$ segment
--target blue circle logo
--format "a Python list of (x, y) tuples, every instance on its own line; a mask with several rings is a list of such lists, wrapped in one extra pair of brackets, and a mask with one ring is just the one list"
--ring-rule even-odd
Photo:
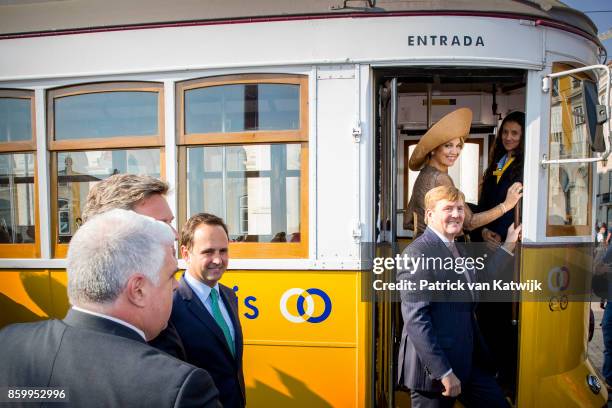
[[(305, 322), (314, 323), (320, 323), (324, 321), (330, 316), (332, 309), (332, 303), (330, 298), (323, 290), (315, 288), (310, 288), (305, 290), (301, 288), (293, 288), (286, 291), (282, 296), (280, 300), (280, 310), (282, 315), (289, 321), (295, 323), (301, 323)], [(287, 305), (290, 298), (297, 296), (296, 307), (298, 315), (289, 313)], [(323, 301), (323, 311), (319, 316), (314, 316), (315, 306), (315, 297)]]

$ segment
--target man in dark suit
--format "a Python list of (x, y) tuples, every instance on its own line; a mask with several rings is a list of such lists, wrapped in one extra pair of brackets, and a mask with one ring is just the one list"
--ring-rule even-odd
[(178, 289), (174, 296), (173, 308), (170, 320), (171, 327), (176, 328), (177, 338), (173, 330), (165, 330), (152, 344), (194, 365), (205, 369), (210, 373), (219, 391), (219, 399), (225, 408), (242, 407), (246, 405), (245, 390), (242, 364), (243, 340), (237, 306), (237, 298), (233, 290), (219, 283), (227, 267), (229, 258), (228, 253), (229, 240), (227, 227), (220, 218), (210, 214), (200, 213), (191, 217), (181, 231), (181, 253), (187, 265), (187, 271), (180, 280)]
[(173, 246), (175, 234), (166, 224), (127, 210), (116, 209), (90, 219), (78, 230), (71, 241), (67, 258), (68, 294), (72, 307), (65, 319), (7, 326), (0, 333), (0, 385), (12, 388), (35, 387), (54, 387), (65, 391), (69, 407), (218, 407), (218, 393), (209, 374), (205, 371), (177, 359), (146, 344), (166, 327), (172, 304), (172, 294), (177, 285), (174, 275), (177, 265)]
[[(398, 362), (398, 380), (411, 391), (412, 407), (452, 407), (457, 397), (466, 407), (509, 407), (500, 388), (491, 375), (487, 373), (480, 357), (486, 354), (486, 348), (475, 319), (475, 294), (469, 291), (458, 292), (450, 289), (441, 293), (401, 291), (404, 323)], [(425, 197), (427, 227), (424, 233), (406, 248), (403, 255), (410, 262), (398, 272), (398, 281), (406, 280), (417, 283), (423, 280), (434, 283), (452, 281), (463, 282), (466, 288), (468, 282), (476, 282), (476, 276), (473, 269), (467, 269), (461, 274), (443, 269), (440, 262), (434, 262), (435, 258), (454, 259), (461, 258), (460, 250), (454, 244), (454, 238), (462, 232), (465, 202), (463, 193), (451, 186), (440, 186), (429, 191)], [(510, 261), (520, 228), (511, 226), (503, 249), (499, 249), (490, 260), (489, 269), (497, 268)]]

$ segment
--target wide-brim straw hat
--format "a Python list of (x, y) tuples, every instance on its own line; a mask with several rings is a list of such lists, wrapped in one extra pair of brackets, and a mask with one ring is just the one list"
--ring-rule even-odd
[(460, 108), (446, 115), (437, 122), (422, 136), (409, 159), (409, 168), (414, 171), (418, 171), (422, 169), (425, 163), (429, 153), (439, 146), (447, 142), (456, 138), (465, 138), (469, 137), (471, 123), (473, 114), (469, 108)]

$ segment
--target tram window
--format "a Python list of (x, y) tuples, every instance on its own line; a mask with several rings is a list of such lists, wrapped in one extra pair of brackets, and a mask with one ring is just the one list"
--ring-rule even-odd
[(32, 110), (32, 102), (30, 98), (26, 98), (4, 97), (0, 96), (0, 122), (1, 126), (0, 133), (0, 142), (28, 141), (32, 140), (32, 122), (31, 118)]
[(85, 137), (90, 138), (118, 137), (127, 135), (138, 136), (154, 135), (158, 134), (157, 100), (158, 94), (154, 92), (107, 92), (76, 95), (57, 98), (54, 103), (55, 119), (55, 140), (71, 140)]
[(308, 163), (307, 124), (307, 76), (260, 74), (256, 75), (239, 75), (192, 80), (177, 84), (177, 122), (181, 147), (179, 149), (180, 176), (179, 185), (186, 185), (185, 194), (179, 194), (179, 221), (199, 212), (208, 212), (221, 216), (229, 227), (231, 256), (239, 258), (293, 258), (306, 257), (308, 252), (308, 214), (307, 167)]
[(35, 125), (34, 106), (34, 93), (28, 90), (0, 89), (0, 257), (23, 258), (37, 257), (39, 254), (37, 222), (38, 218), (36, 200), (35, 174), (36, 164), (36, 146), (34, 134)]
[(256, 130), (274, 130), (297, 129), (299, 125), (299, 86), (290, 84), (236, 84), (185, 90), (185, 130), (187, 134), (200, 133), (214, 133), (237, 132)]
[(66, 150), (82, 148), (84, 142), (89, 148), (160, 146), (163, 144), (163, 84), (143, 82), (118, 82), (114, 83), (101, 83), (64, 87), (50, 90), (47, 95), (48, 128), (49, 148), (55, 150)]
[(187, 149), (187, 188), (188, 216), (201, 212), (209, 212), (222, 216), (228, 226), (231, 242), (300, 242), (300, 156), (301, 146), (297, 144), (274, 144), (272, 145), (255, 145), (196, 147)]
[(51, 158), (51, 217), (54, 257), (65, 257), (71, 237), (82, 222), (81, 215), (90, 189), (98, 182), (114, 174), (129, 173), (149, 175), (159, 178), (163, 176), (164, 114), (163, 84), (151, 82), (111, 82), (75, 85), (53, 89), (47, 92), (47, 136)]
[(145, 174), (160, 178), (160, 149), (135, 149), (133, 150), (102, 150), (57, 152), (54, 157), (54, 165), (57, 169), (55, 176), (57, 188), (55, 192), (56, 200), (57, 230), (58, 244), (67, 244), (76, 230), (82, 222), (81, 215), (89, 190), (98, 182), (109, 177), (114, 174), (122, 173)]
[(34, 243), (35, 239), (34, 170), (34, 153), (14, 153), (12, 154), (0, 154), (0, 244)]
[[(591, 221), (592, 167), (589, 163), (563, 163), (549, 166), (547, 230), (547, 236), (561, 236), (590, 235), (591, 231), (590, 225)], [(550, 159), (573, 159), (590, 157), (591, 149), (587, 126), (584, 116), (583, 98), (581, 82), (588, 78), (566, 76), (553, 79), (553, 88), (557, 91), (551, 95), (549, 153)]]

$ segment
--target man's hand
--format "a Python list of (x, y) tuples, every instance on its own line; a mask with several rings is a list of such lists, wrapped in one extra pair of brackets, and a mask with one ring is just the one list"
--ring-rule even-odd
[(498, 234), (486, 228), (484, 228), (481, 234), (484, 241), (487, 245), (490, 251), (491, 250), (497, 249), (497, 248), (501, 243), (501, 236)]
[(461, 384), (460, 380), (456, 377), (454, 373), (451, 373), (442, 378), (441, 382), (444, 388), (444, 390), (442, 393), (443, 396), (454, 397), (458, 396), (461, 392)]
[(518, 225), (515, 229), (514, 224), (511, 224), (508, 229), (506, 240), (504, 244), (503, 245), (508, 251), (512, 252), (514, 249), (517, 241), (520, 237), (520, 234), (522, 229), (522, 225)]

